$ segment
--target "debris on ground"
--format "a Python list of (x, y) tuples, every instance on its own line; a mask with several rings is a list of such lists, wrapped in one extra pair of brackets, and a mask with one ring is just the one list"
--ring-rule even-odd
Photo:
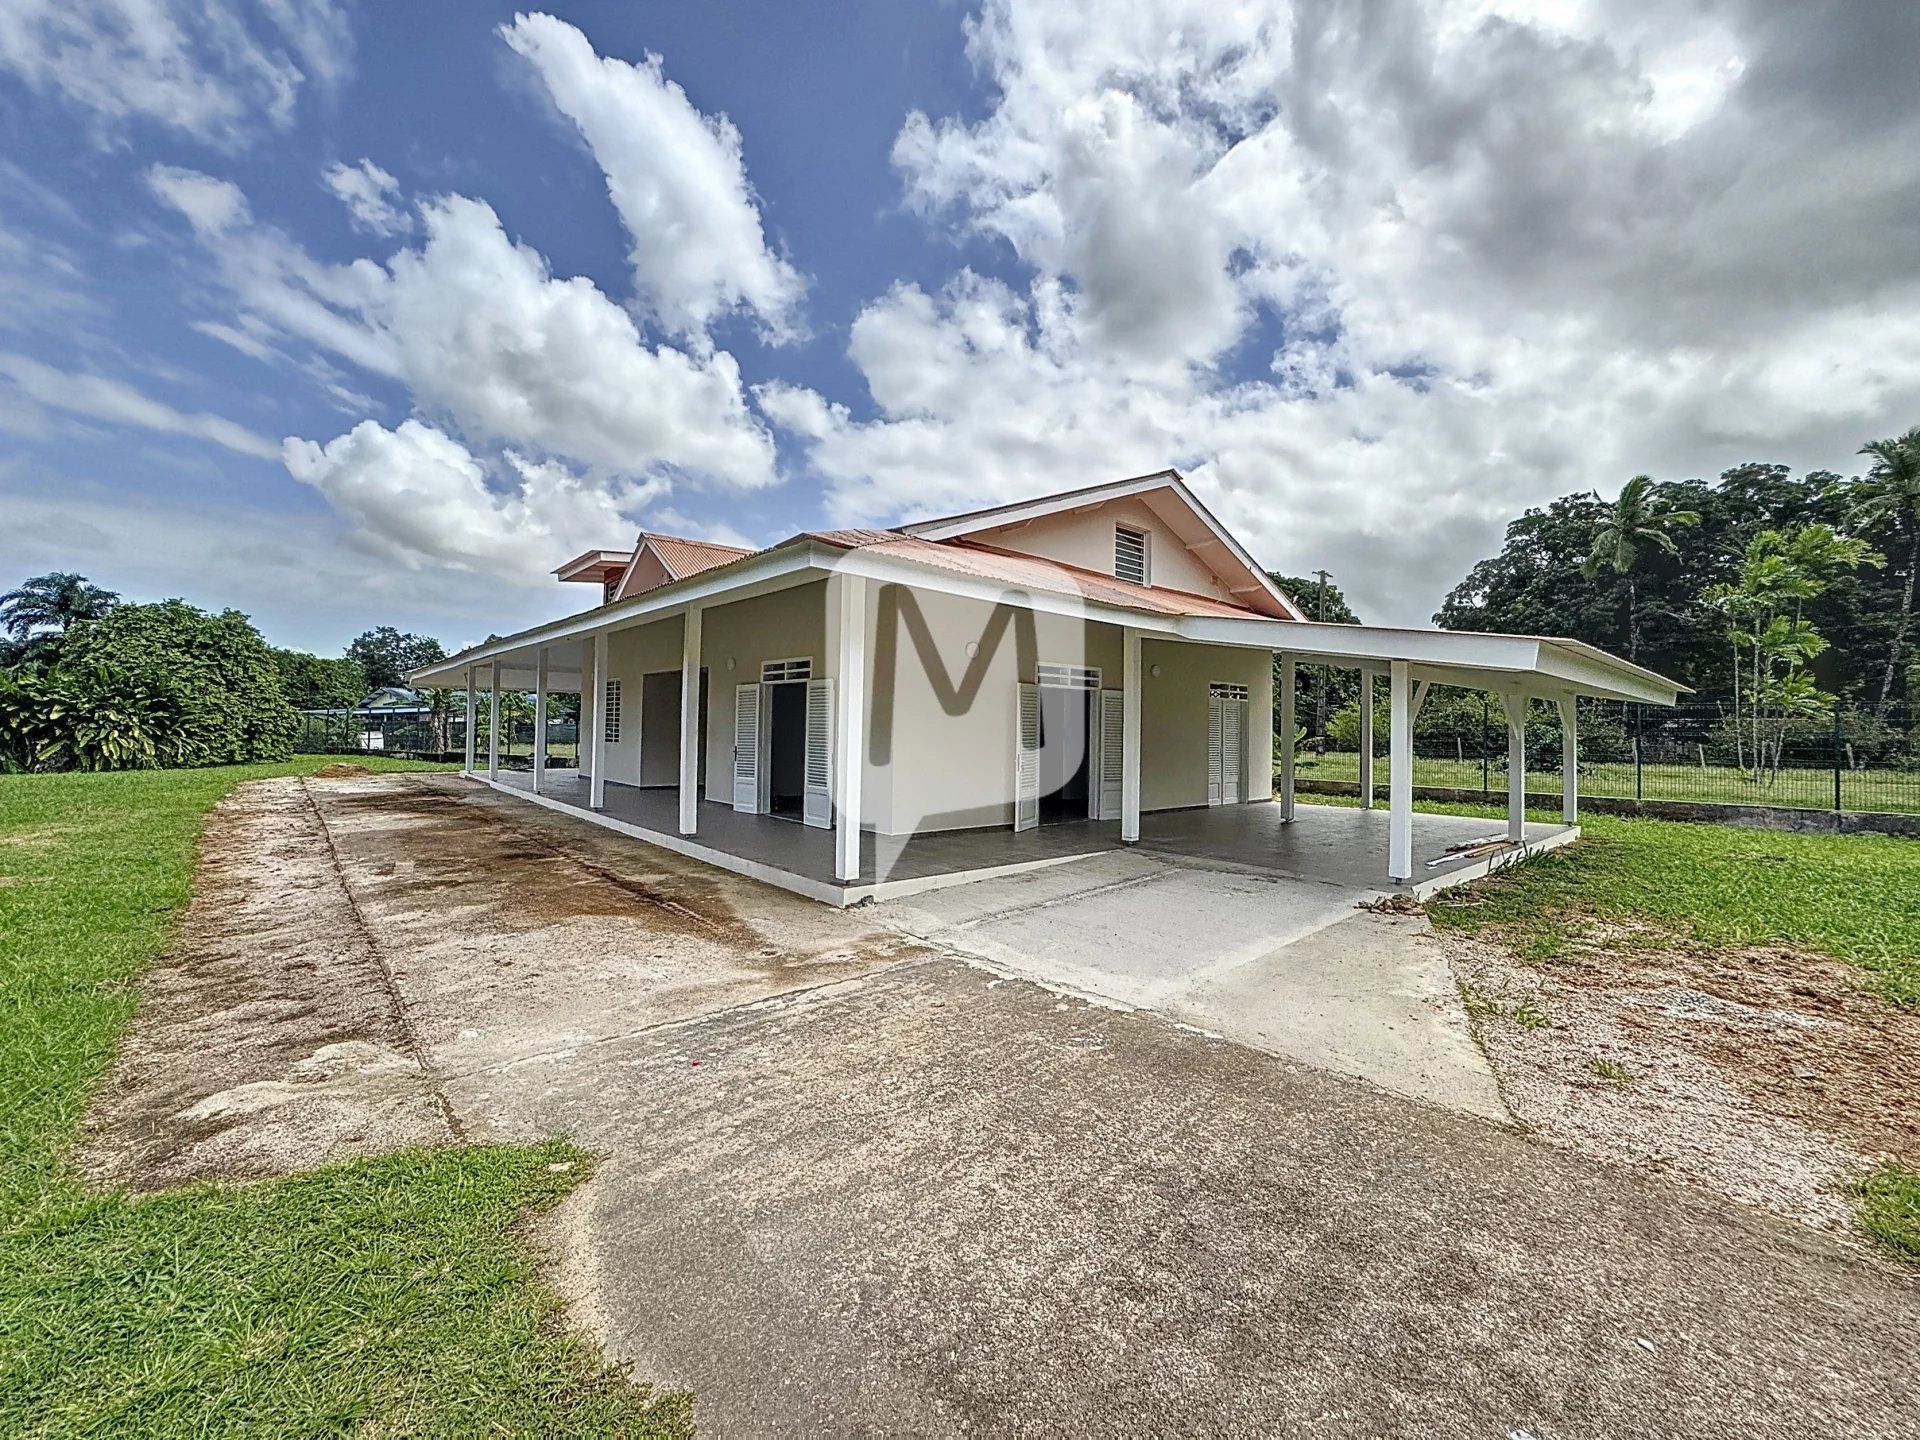
[(370, 776), (372, 772), (367, 766), (352, 762), (332, 762), (312, 772), (315, 778), (350, 778)]
[(1496, 941), (1443, 936), (1456, 976), (1468, 986), (1518, 997), (1547, 1021), (1527, 1028), (1496, 1015), (1476, 1017), (1476, 1029), (1512, 1113), (1545, 1139), (1633, 1167), (1667, 1172), (1719, 1193), (1833, 1230), (1851, 1226), (1846, 1182), (1889, 1160), (1920, 1163), (1920, 1091), (1909, 1078), (1920, 1071), (1920, 1016), (1891, 1006), (1851, 968), (1820, 955), (1783, 946), (1698, 947), (1650, 927), (1591, 923), (1562, 957), (1528, 964)]
[(1411, 896), (1400, 892), (1363, 899), (1356, 903), (1356, 907), (1377, 914), (1420, 916), (1426, 913), (1422, 904)]

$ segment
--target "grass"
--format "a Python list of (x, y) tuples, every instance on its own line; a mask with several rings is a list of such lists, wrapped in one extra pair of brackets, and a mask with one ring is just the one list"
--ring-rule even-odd
[[(1920, 842), (1877, 835), (1796, 834), (1725, 826), (1592, 815), (1582, 818), (1583, 843), (1542, 854), (1467, 889), (1442, 892), (1427, 904), (1434, 925), (1473, 933), (1496, 929), (1522, 958), (1536, 962), (1561, 956), (1595, 920), (1654, 925), (1701, 945), (1780, 944), (1813, 950), (1862, 967), (1888, 1001), (1920, 1009)], [(1500, 813), (1483, 807), (1422, 805), (1422, 809), (1495, 817)]]
[(1624, 1085), (1632, 1082), (1636, 1077), (1628, 1067), (1618, 1062), (1602, 1057), (1596, 1057), (1591, 1062), (1592, 1071), (1598, 1077), (1609, 1082)]
[(1894, 1256), (1909, 1263), (1920, 1265), (1920, 1174), (1897, 1164), (1889, 1164), (1854, 1183), (1851, 1188), (1858, 1208), (1859, 1223), (1867, 1235)]
[(1477, 1018), (1490, 1018), (1504, 1020), (1529, 1031), (1543, 1028), (1549, 1023), (1546, 1016), (1530, 1001), (1492, 992), (1463, 979), (1459, 984), (1463, 1007), (1467, 1013)]
[[(607, 1372), (591, 1348), (553, 1323), (557, 1305), (514, 1238), (519, 1223), (584, 1177), (588, 1160), (563, 1144), (417, 1151), (243, 1187), (197, 1187), (145, 1197), (85, 1191), (64, 1161), (92, 1088), (110, 1067), (116, 1034), (135, 1008), (138, 979), (162, 949), (189, 892), (202, 817), (242, 780), (311, 771), (338, 758), (312, 755), (284, 765), (127, 774), (0, 777), (0, 1433), (28, 1435), (415, 1434), (640, 1435), (686, 1433), (686, 1398), (655, 1396)], [(438, 768), (364, 756), (373, 770)]]
[[(1832, 810), (1834, 773), (1830, 767), (1786, 767), (1769, 783), (1756, 783), (1736, 766), (1658, 763), (1648, 762), (1641, 776), (1641, 793), (1648, 800), (1668, 800)], [(1842, 770), (1842, 809), (1863, 813), (1920, 813), (1920, 772), (1887, 768)], [(1477, 790), (1484, 788), (1481, 760), (1415, 755), (1413, 781), (1416, 786)], [(1583, 795), (1635, 799), (1635, 776), (1633, 763), (1582, 761), (1580, 781)], [(1302, 756), (1301, 775), (1317, 779), (1355, 781), (1358, 773), (1358, 752), (1329, 751), (1320, 756)], [(1557, 763), (1550, 769), (1528, 771), (1528, 790), (1534, 793), (1558, 793), (1561, 781)], [(1503, 797), (1506, 781), (1502, 762), (1497, 757), (1485, 770), (1486, 787)], [(1386, 758), (1376, 758), (1376, 777), (1384, 783)]]

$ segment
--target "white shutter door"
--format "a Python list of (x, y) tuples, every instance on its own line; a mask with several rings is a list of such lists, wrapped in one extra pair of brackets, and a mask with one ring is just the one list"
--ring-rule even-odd
[(1222, 730), (1222, 769), (1221, 804), (1239, 804), (1242, 798), (1241, 777), (1244, 744), (1243, 737), (1246, 702), (1228, 699), (1221, 702)]
[(1223, 777), (1223, 699), (1216, 695), (1209, 696), (1208, 759), (1208, 804), (1213, 807), (1222, 803)]
[(832, 766), (834, 697), (831, 678), (808, 681), (806, 701), (803, 816), (805, 824), (817, 828), (831, 828), (833, 820)]
[(1099, 760), (1098, 819), (1117, 820), (1120, 816), (1123, 800), (1124, 709), (1122, 692), (1117, 690), (1098, 691), (1099, 711)]
[(1040, 701), (1038, 685), (1018, 684), (1016, 748), (1014, 760), (1015, 790), (1014, 830), (1019, 831), (1033, 829), (1038, 825), (1039, 804)]
[(733, 770), (733, 808), (738, 812), (755, 813), (759, 808), (759, 778), (761, 743), (761, 686), (755, 682), (736, 686)]

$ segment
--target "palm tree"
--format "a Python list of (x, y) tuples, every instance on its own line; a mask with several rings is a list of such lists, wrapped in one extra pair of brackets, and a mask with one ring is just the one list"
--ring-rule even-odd
[(1667, 508), (1661, 501), (1655, 481), (1647, 474), (1632, 476), (1595, 526), (1592, 549), (1582, 566), (1582, 574), (1592, 579), (1604, 566), (1625, 577), (1628, 591), (1628, 659), (1637, 662), (1640, 627), (1636, 569), (1644, 547), (1651, 545), (1672, 555), (1679, 552), (1670, 532), (1675, 528), (1697, 524), (1700, 518), (1697, 512)]
[(1870, 470), (1850, 487), (1853, 503), (1850, 521), (1856, 529), (1866, 532), (1884, 525), (1891, 528), (1896, 539), (1905, 539), (1904, 594), (1882, 678), (1876, 713), (1883, 716), (1889, 705), (1913, 613), (1916, 574), (1920, 572), (1920, 426), (1896, 438), (1869, 442), (1858, 453), (1875, 457)]
[(90, 583), (81, 575), (61, 571), (28, 579), (14, 590), (0, 596), (0, 627), (15, 643), (10, 647), (17, 659), (31, 659), (46, 651), (75, 624), (101, 617), (118, 602), (118, 595)]

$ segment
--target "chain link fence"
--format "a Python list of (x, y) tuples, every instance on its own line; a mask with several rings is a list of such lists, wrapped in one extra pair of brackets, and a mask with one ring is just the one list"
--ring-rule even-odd
[[(1829, 714), (1778, 719), (1759, 725), (1737, 719), (1732, 702), (1707, 700), (1666, 707), (1583, 700), (1579, 705), (1580, 790), (1585, 796), (1858, 813), (1920, 814), (1920, 715), (1903, 706), (1882, 714), (1842, 704)], [(1497, 803), (1507, 788), (1507, 735), (1498, 699), (1477, 693), (1434, 690), (1414, 727), (1414, 785), (1480, 791)], [(1353, 780), (1358, 766), (1358, 714), (1350, 708), (1330, 718), (1326, 735), (1305, 742), (1302, 774), (1321, 780)], [(1561, 727), (1553, 706), (1532, 706), (1526, 732), (1527, 788), (1535, 793), (1558, 791), (1561, 771)], [(1376, 709), (1376, 778), (1385, 783), (1386, 723), (1383, 706)]]

